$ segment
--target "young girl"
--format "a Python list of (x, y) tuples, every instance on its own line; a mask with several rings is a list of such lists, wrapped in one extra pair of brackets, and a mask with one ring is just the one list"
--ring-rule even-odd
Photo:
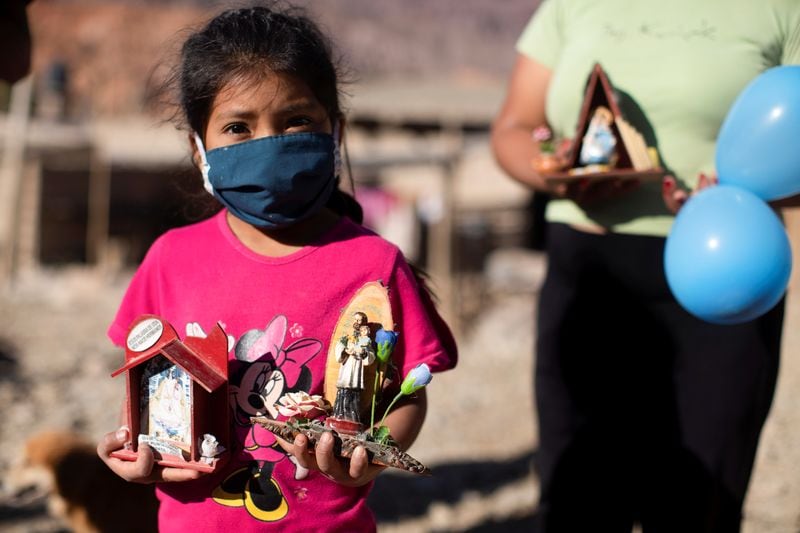
[[(98, 454), (115, 473), (128, 480), (141, 483), (159, 482), (159, 531), (371, 531), (376, 526), (365, 499), (381, 468), (370, 464), (361, 447), (347, 463), (333, 456), (333, 439), (326, 435), (311, 454), (304, 437), (278, 445), (272, 434), (249, 424), (250, 415), (276, 416), (275, 402), (288, 391), (322, 394), (328, 342), (344, 307), (363, 284), (378, 280), (387, 286), (399, 338), (393, 358), (403, 376), (418, 363), (427, 363), (433, 372), (453, 368), (457, 357), (452, 336), (432, 305), (430, 297), (397, 248), (361, 226), (359, 204), (338, 189), (339, 165), (338, 151), (344, 124), (334, 66), (326, 39), (309, 19), (297, 12), (258, 7), (223, 12), (185, 42), (178, 77), (183, 113), (190, 129), (194, 161), (201, 170), (206, 188), (225, 207), (209, 220), (167, 232), (154, 243), (134, 277), (108, 333), (114, 342), (122, 346), (129, 324), (142, 313), (158, 314), (185, 334), (202, 335), (220, 321), (229, 336), (229, 375), (233, 415), (232, 456), (221, 472), (207, 475), (155, 465), (149, 447), (142, 445), (136, 462), (125, 462), (109, 456), (129, 438), (127, 427), (108, 434), (98, 446)], [(389, 414), (385, 422), (402, 448), (408, 448), (416, 438), (425, 417), (426, 401), (423, 390)]]

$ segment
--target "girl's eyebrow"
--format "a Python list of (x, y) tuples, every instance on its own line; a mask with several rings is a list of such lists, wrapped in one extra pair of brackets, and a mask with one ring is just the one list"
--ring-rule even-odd
[(234, 108), (223, 112), (218, 115), (219, 119), (227, 120), (232, 119), (251, 119), (256, 118), (258, 114), (255, 110), (243, 108)]
[(285, 105), (280, 107), (277, 111), (281, 113), (308, 112), (318, 109), (319, 105), (315, 101), (308, 99), (303, 99), (296, 101), (290, 102)]
[[(321, 107), (314, 100), (308, 99), (301, 99), (295, 101), (289, 102), (275, 110), (274, 113), (284, 114), (288, 114), (300, 112), (312, 112)], [(258, 117), (259, 113), (257, 110), (249, 108), (232, 108), (219, 113), (218, 117), (220, 120), (243, 119), (254, 119)]]

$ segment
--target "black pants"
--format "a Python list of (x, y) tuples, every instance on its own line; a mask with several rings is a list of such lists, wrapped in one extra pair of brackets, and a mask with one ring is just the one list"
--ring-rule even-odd
[(784, 301), (757, 321), (724, 327), (703, 322), (684, 311), (671, 295), (663, 273), (664, 238), (587, 234), (555, 223), (548, 228), (549, 271), (539, 301), (535, 384), (540, 433), (538, 466), (542, 489), (539, 515), (543, 531), (584, 532), (630, 532), (634, 521), (640, 521), (645, 532), (739, 531), (742, 504), (750, 476), (759, 436), (772, 400), (778, 368)]

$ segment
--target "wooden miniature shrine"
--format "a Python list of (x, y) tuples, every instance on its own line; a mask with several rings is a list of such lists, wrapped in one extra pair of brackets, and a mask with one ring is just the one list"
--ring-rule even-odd
[(114, 458), (135, 461), (139, 444), (145, 443), (153, 449), (158, 465), (212, 472), (229, 451), (229, 408), (228, 403), (227, 336), (221, 326), (216, 325), (206, 337), (186, 337), (182, 342), (173, 327), (162, 318), (152, 315), (142, 315), (131, 325), (126, 340), (124, 365), (112, 373), (112, 377), (127, 371), (126, 413), (132, 439), (124, 448), (113, 453)]
[[(664, 169), (659, 166), (658, 156), (654, 147), (648, 147), (642, 135), (624, 117), (615, 96), (613, 86), (600, 64), (595, 64), (587, 82), (585, 94), (580, 113), (575, 135), (570, 148), (566, 170), (543, 173), (546, 180), (553, 182), (568, 182), (578, 179), (601, 178), (660, 179), (664, 174)], [(616, 141), (611, 160), (601, 165), (584, 163), (580, 160), (592, 121), (602, 112), (609, 113), (608, 128)]]
[[(373, 332), (380, 328), (390, 330), (394, 328), (387, 288), (378, 282), (371, 282), (364, 285), (353, 297), (343, 311), (331, 338), (326, 366), (326, 372), (324, 386), (324, 397), (331, 405), (336, 405), (338, 392), (337, 387), (338, 378), (342, 365), (337, 359), (337, 346), (340, 340), (353, 330), (353, 323), (354, 317), (363, 316), (365, 320), (364, 324)], [(376, 369), (376, 364), (368, 364), (363, 367), (363, 389), (360, 395), (358, 408), (364, 420), (368, 420), (367, 416), (373, 395)], [(362, 425), (339, 419), (335, 415), (327, 419), (328, 426), (340, 432), (348, 432), (354, 434), (363, 429)]]
[[(341, 458), (350, 458), (358, 446), (365, 449), (372, 464), (387, 466), (422, 475), (430, 475), (430, 469), (405, 452), (391, 439), (377, 439), (373, 432), (374, 402), (380, 403), (383, 390), (381, 386), (387, 371), (386, 362), (382, 365), (375, 357), (376, 331), (393, 331), (394, 325), (387, 288), (381, 282), (369, 282), (359, 289), (342, 311), (332, 334), (326, 365), (324, 391), (325, 404), (333, 406), (332, 413), (326, 412), (325, 416), (314, 419), (293, 416), (285, 421), (262, 416), (251, 417), (251, 422), (290, 442), (301, 433), (308, 439), (309, 449), (314, 449), (324, 433), (332, 433), (335, 440), (334, 451)], [(342, 374), (349, 374), (346, 361), (355, 357), (361, 361), (356, 372), (360, 374), (357, 385), (352, 383), (343, 383)], [(348, 392), (355, 392), (355, 398), (347, 399)], [(358, 347), (365, 347), (364, 352), (359, 352)], [(349, 348), (355, 349), (348, 355)]]

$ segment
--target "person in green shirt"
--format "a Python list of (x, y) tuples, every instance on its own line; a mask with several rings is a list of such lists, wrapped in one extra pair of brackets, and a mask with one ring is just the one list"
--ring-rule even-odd
[[(715, 142), (720, 126), (736, 97), (753, 78), (772, 66), (800, 63), (800, 3), (795, 0), (672, 0), (544, 0), (520, 37), (505, 100), (493, 124), (491, 140), (497, 162), (514, 179), (552, 197), (546, 210), (548, 274), (540, 295), (537, 322), (535, 390), (539, 423), (538, 471), (542, 487), (538, 512), (543, 531), (628, 531), (639, 522), (646, 531), (737, 531), (760, 433), (771, 403), (777, 374), (783, 318), (783, 301), (759, 319), (732, 327), (705, 323), (682, 309), (669, 290), (663, 268), (664, 245), (676, 212), (693, 189), (714, 184)], [(559, 139), (574, 137), (587, 80), (595, 63), (600, 63), (615, 89), (615, 101), (625, 118), (657, 152), (668, 175), (662, 180), (613, 179), (553, 185), (535, 170), (540, 146), (532, 137), (533, 130), (547, 125)]]

